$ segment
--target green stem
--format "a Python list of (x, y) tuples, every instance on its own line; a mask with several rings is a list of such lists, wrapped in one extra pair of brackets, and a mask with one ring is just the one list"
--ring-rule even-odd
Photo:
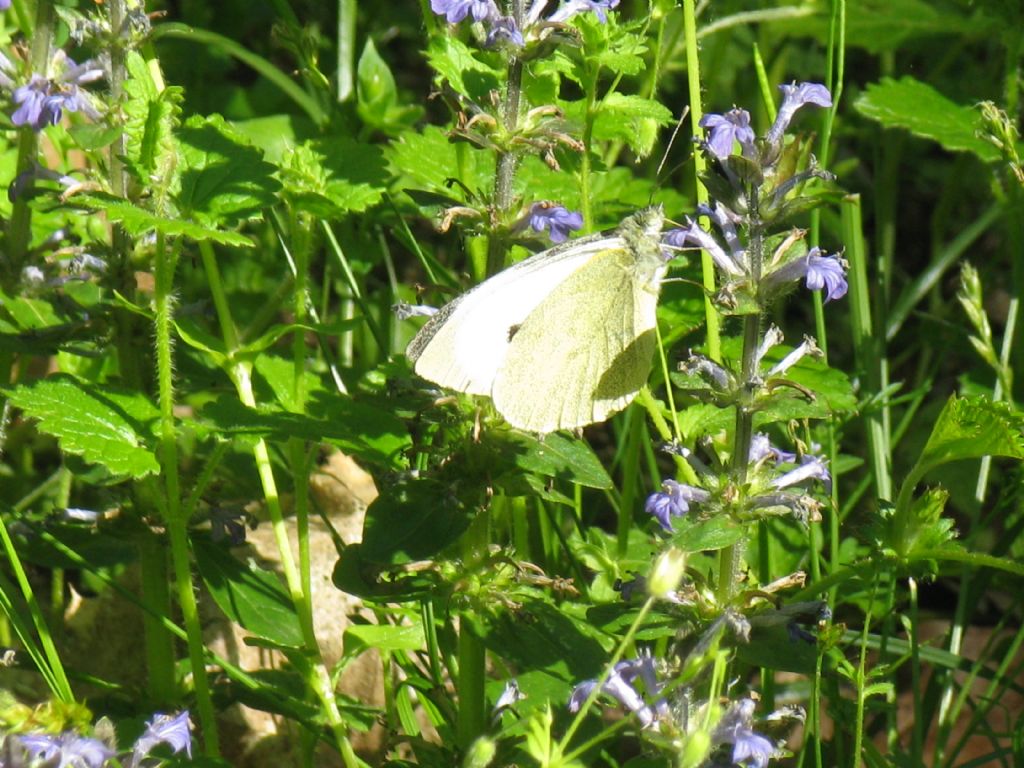
[[(617, 663), (621, 660), (627, 648), (631, 647), (634, 638), (647, 615), (653, 607), (655, 601), (654, 597), (648, 597), (615, 650), (600, 679), (601, 684), (608, 680)], [(572, 738), (583, 722), (586, 715), (600, 694), (602, 685), (596, 685), (593, 689), (576, 714), (559, 743), (557, 749), (553, 754), (563, 754)], [(564, 756), (567, 762), (572, 760), (580, 754), (579, 748)]]
[[(866, 252), (863, 240), (859, 196), (854, 195), (846, 198), (840, 206), (842, 232), (849, 264), (850, 306), (854, 351), (858, 369), (864, 372), (867, 393), (878, 394), (881, 390), (882, 374), (879, 363), (879, 343), (873, 333), (872, 309), (870, 302), (870, 286), (867, 275)], [(891, 501), (893, 492), (890, 462), (891, 451), (882, 413), (874, 408), (864, 416), (867, 423), (869, 451), (877, 498)]]
[[(31, 238), (31, 212), (28, 195), (20, 195), (14, 200), (6, 234), (6, 246), (7, 266), (2, 276), (4, 286), (12, 290), (18, 285), (25, 263)], [(48, 74), (53, 34), (54, 13), (52, 0), (39, 0), (36, 9), (35, 31), (32, 37), (30, 60), (33, 73), (44, 76)], [(19, 131), (18, 150), (15, 173), (17, 175), (30, 170), (36, 161), (38, 153), (38, 136), (31, 126), (22, 126)]]
[[(496, 219), (503, 224), (508, 223), (514, 198), (514, 182), (520, 161), (520, 153), (512, 148), (512, 140), (518, 130), (522, 99), (523, 62), (512, 52), (507, 64), (505, 92), (499, 116), (506, 139), (506, 147), (498, 153), (493, 190), (493, 206)], [(486, 276), (490, 277), (504, 268), (507, 250), (506, 238), (492, 233), (487, 242)], [(523, 0), (512, 0), (509, 10), (518, 28), (522, 29), (523, 15)]]
[[(176, 701), (174, 640), (159, 620), (148, 612), (142, 615), (143, 625), (143, 643), (145, 651), (148, 695), (156, 702), (166, 705)], [(138, 544), (140, 569), (141, 592), (146, 602), (164, 615), (172, 615), (170, 595), (170, 581), (166, 542), (162, 536), (147, 532), (142, 535)]]
[(357, 0), (338, 0), (337, 45), (337, 63), (336, 72), (337, 86), (336, 97), (339, 104), (348, 100), (354, 95), (355, 86), (356, 54), (356, 19), (358, 7)]
[[(43, 614), (13, 542), (9, 535), (4, 519), (5, 515), (0, 513), (0, 543), (7, 558), (7, 563), (14, 576), (30, 615), (42, 652), (32, 652), (32, 656), (52, 693), (63, 702), (69, 704), (74, 701), (74, 696), (52, 637)], [(9, 597), (0, 594), (3, 604), (3, 609), (20, 634), (25, 634), (23, 641), (27, 649), (32, 649), (31, 639), (27, 634), (28, 628), (21, 626), (13, 612), (13, 605)], [(4, 586), (0, 584), (0, 592), (5, 592)]]
[[(253, 446), (252, 451), (261, 483), (288, 591), (297, 615), (305, 649), (313, 661), (310, 665), (307, 681), (320, 702), (322, 715), (332, 732), (347, 768), (353, 768), (359, 765), (337, 705), (330, 676), (322, 657), (315, 635), (307, 596), (302, 589), (302, 580), (296, 567), (288, 536), (267, 442), (261, 437)], [(213, 249), (208, 241), (199, 242), (199, 249), (210, 291), (218, 317), (225, 348), (230, 361), (229, 373), (241, 402), (248, 408), (256, 409), (256, 400), (251, 377), (252, 363), (236, 356), (239, 348), (238, 337)]]
[[(457, 738), (459, 746), (465, 750), (486, 728), (485, 703), (486, 658), (483, 643), (469, 628), (467, 621), (459, 627), (458, 646), (458, 689), (459, 705), (457, 719)], [(481, 510), (464, 535), (461, 543), (467, 565), (472, 569), (481, 560), (487, 556), (490, 539), (490, 522), (492, 515), (500, 515), (502, 510), (498, 508), (509, 501), (507, 496), (497, 496), (492, 499), (490, 510)]]
[[(702, 133), (698, 123), (703, 116), (701, 94), (700, 69), (695, 14), (695, 0), (683, 0), (684, 27), (687, 63), (688, 92), (692, 136), (698, 136)], [(721, 362), (720, 318), (712, 300), (716, 290), (716, 280), (714, 263), (709, 254), (702, 251), (702, 278), (705, 295), (705, 322), (707, 337), (707, 353), (710, 359)], [(695, 181), (695, 196), (698, 204), (709, 202), (708, 193), (700, 178), (707, 167), (702, 153), (694, 152), (693, 158)]]
[(173, 379), (173, 284), (178, 255), (175, 248), (168, 248), (162, 234), (158, 233), (155, 260), (154, 299), (158, 389), (160, 416), (160, 458), (165, 494), (164, 514), (171, 545), (171, 557), (179, 605), (186, 631), (199, 719), (202, 727), (205, 752), (211, 758), (219, 757), (219, 743), (216, 720), (204, 662), (204, 647), (191, 571), (187, 533), (188, 520), (182, 515), (177, 443), (177, 426), (174, 411), (175, 397)]

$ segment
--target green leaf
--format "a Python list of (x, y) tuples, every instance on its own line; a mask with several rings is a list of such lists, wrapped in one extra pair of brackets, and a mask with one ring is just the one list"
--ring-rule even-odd
[(359, 624), (349, 626), (344, 633), (344, 648), (347, 656), (354, 656), (366, 649), (374, 649), (392, 652), (397, 651), (417, 651), (425, 646), (425, 636), (421, 625), (403, 626)]
[(509, 432), (507, 438), (510, 442), (520, 447), (513, 459), (516, 466), (524, 471), (593, 488), (607, 489), (612, 487), (612, 481), (589, 444), (584, 441), (557, 433), (548, 434), (542, 440), (521, 432)]
[(423, 109), (414, 104), (400, 105), (395, 80), (390, 69), (378, 53), (372, 39), (368, 38), (357, 66), (357, 114), (367, 125), (390, 134), (396, 134), (413, 124), (422, 115)]
[[(971, 6), (964, 4), (940, 4), (923, 0), (859, 0), (847, 6), (846, 41), (847, 47), (858, 47), (876, 55), (886, 51), (893, 51), (916, 39), (941, 36), (966, 40), (973, 38), (983, 41), (990, 39), (994, 29), (993, 20), (973, 10), (969, 17), (960, 10)], [(824, 39), (828, 36), (829, 14), (815, 13), (791, 25), (786, 23), (785, 28), (800, 27), (809, 36), (815, 39)]]
[(434, 36), (427, 49), (427, 56), (430, 67), (436, 73), (439, 81), (446, 81), (454, 91), (474, 102), (484, 103), (491, 92), (499, 88), (500, 80), (498, 72), (475, 57), (474, 50), (463, 42), (450, 35)]
[(949, 151), (969, 151), (988, 163), (999, 159), (999, 152), (993, 145), (977, 136), (982, 127), (981, 113), (973, 108), (956, 104), (931, 86), (906, 76), (897, 81), (886, 78), (876, 84), (870, 84), (853, 105), (860, 113), (890, 128), (904, 128), (917, 136), (935, 141)]
[(283, 442), (294, 437), (315, 442), (327, 442), (364, 461), (397, 470), (405, 467), (404, 453), (410, 442), (404, 423), (390, 412), (352, 399), (333, 394), (319, 398), (307, 404), (307, 414), (287, 413), (275, 407), (265, 406), (256, 409), (248, 408), (235, 398), (225, 396), (205, 405), (200, 414), (201, 418), (208, 421), (224, 435), (243, 437), (262, 437)]
[(368, 38), (357, 64), (358, 112), (361, 118), (370, 125), (377, 125), (382, 122), (389, 109), (397, 103), (397, 89), (391, 70), (380, 56), (372, 39)]
[(994, 403), (984, 398), (959, 398), (955, 394), (950, 397), (939, 416), (916, 467), (915, 476), (921, 475), (946, 462), (985, 456), (1002, 456), (1019, 459), (1024, 458), (1024, 417), (1004, 403)]
[(681, 523), (676, 523), (677, 533), (673, 535), (673, 544), (684, 552), (694, 552), (719, 550), (734, 544), (744, 537), (744, 529), (725, 516), (719, 516), (703, 521), (693, 521), (686, 519)]
[(71, 127), (69, 133), (74, 141), (82, 150), (91, 151), (102, 149), (110, 145), (124, 130), (118, 126), (111, 127), (100, 124), (79, 124)]
[(179, 87), (159, 88), (153, 80), (146, 61), (137, 52), (129, 51), (126, 57), (126, 68), (129, 76), (124, 85), (126, 100), (124, 105), (125, 123), (125, 162), (137, 180), (148, 186), (157, 178), (162, 191), (174, 190), (177, 186), (177, 144), (173, 133), (179, 122), (183, 92)]
[(211, 241), (231, 246), (254, 246), (253, 241), (239, 233), (211, 228), (176, 217), (166, 217), (158, 215), (120, 199), (98, 193), (75, 196), (74, 201), (96, 211), (103, 211), (111, 221), (121, 223), (126, 232), (138, 238), (158, 231), (168, 237), (186, 237), (195, 241)]
[(670, 110), (659, 102), (638, 96), (616, 93), (611, 94), (600, 103), (594, 126), (594, 138), (609, 140), (620, 139), (626, 141), (633, 150), (642, 156), (648, 154), (653, 144), (656, 128), (672, 122), (673, 116)]
[(449, 142), (447, 134), (439, 127), (427, 126), (422, 133), (406, 132), (387, 148), (386, 155), (393, 174), (402, 179), (403, 185), (440, 194), (463, 203), (467, 202), (465, 192), (460, 185), (447, 183), (457, 175), (472, 190), (489, 190), (493, 183), (494, 161), (490, 152), (486, 158), (480, 158), (477, 152), (459, 153), (454, 144)]
[(367, 561), (382, 564), (398, 564), (430, 558), (455, 541), (468, 526), (473, 514), (454, 494), (448, 486), (428, 478), (417, 478), (385, 486), (378, 497), (367, 509), (360, 555)]
[(275, 167), (264, 160), (261, 151), (250, 144), (244, 136), (230, 126), (218, 114), (207, 117), (193, 116), (177, 131), (182, 165), (180, 172), (180, 189), (176, 200), (183, 213), (194, 218), (196, 222), (211, 229), (234, 226), (247, 219), (255, 217), (265, 208), (274, 203), (280, 184), (273, 176)]
[(387, 188), (389, 176), (382, 151), (374, 146), (360, 143), (347, 137), (337, 137), (330, 140), (309, 142), (296, 148), (288, 154), (281, 174), (286, 193), (296, 206), (312, 214), (327, 218), (338, 217), (351, 212), (363, 211), (379, 202)]
[(584, 607), (566, 602), (556, 607), (545, 601), (536, 599), (525, 599), (515, 612), (501, 611), (493, 615), (474, 617), (473, 630), (480, 635), (487, 648), (512, 664), (517, 670), (528, 671), (542, 670), (565, 682), (567, 687), (563, 695), (567, 697), (570, 687), (576, 682), (598, 675), (607, 659), (607, 652), (598, 638), (598, 634), (584, 617)]
[(299, 648), (304, 644), (294, 606), (278, 575), (255, 565), (253, 561), (244, 564), (227, 550), (202, 537), (193, 537), (192, 548), (199, 573), (215, 601), (227, 617), (247, 630), (280, 646)]
[(23, 410), (25, 415), (38, 420), (38, 430), (57, 437), (64, 452), (82, 456), (85, 460), (104, 466), (113, 474), (138, 478), (158, 472), (160, 468), (152, 444), (155, 424), (159, 416), (157, 408), (139, 392), (121, 389), (109, 384), (97, 385), (59, 374), (46, 379), (4, 390), (13, 405)]

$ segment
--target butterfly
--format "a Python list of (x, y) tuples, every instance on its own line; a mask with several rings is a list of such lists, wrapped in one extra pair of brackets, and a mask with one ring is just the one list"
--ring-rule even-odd
[(540, 434), (602, 422), (628, 405), (647, 380), (655, 347), (656, 306), (667, 263), (660, 237), (665, 215), (660, 206), (643, 209), (627, 217), (614, 232), (575, 239), (534, 255), (502, 271), (445, 305), (424, 325), (406, 349), (417, 375), (451, 390), (491, 397), (497, 410), (511, 426)]

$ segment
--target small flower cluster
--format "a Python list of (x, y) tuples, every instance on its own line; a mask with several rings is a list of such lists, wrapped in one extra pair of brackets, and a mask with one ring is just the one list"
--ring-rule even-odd
[(0, 85), (11, 92), (16, 108), (11, 117), (12, 123), (17, 126), (28, 126), (37, 132), (49, 125), (55, 125), (60, 122), (64, 112), (81, 112), (96, 120), (101, 117), (90, 96), (81, 86), (95, 82), (105, 76), (104, 69), (92, 60), (77, 64), (61, 50), (57, 50), (51, 61), (48, 74), (33, 73), (26, 84), (18, 85), (15, 80), (15, 68), (10, 61), (0, 53)]
[[(820, 504), (801, 489), (813, 482), (820, 482), (827, 493), (831, 493), (831, 478), (825, 459), (812, 454), (795, 455), (772, 446), (767, 435), (759, 434), (754, 437), (751, 446), (747, 484), (749, 491), (741, 497), (736, 493), (736, 489), (727, 484), (713, 493), (707, 489), (678, 482), (672, 479), (665, 479), (660, 490), (649, 495), (645, 504), (645, 511), (653, 517), (665, 532), (674, 534), (673, 519), (685, 516), (694, 504), (704, 504), (717, 511), (734, 510), (740, 519), (762, 515), (773, 509), (785, 509), (804, 524), (819, 519)], [(700, 476), (706, 479), (710, 488), (718, 485), (716, 476), (702, 463), (691, 455), (686, 457)]]
[[(0, 764), (11, 765), (45, 764), (68, 768), (102, 768), (118, 755), (118, 751), (111, 745), (99, 739), (83, 736), (73, 731), (66, 731), (59, 734), (13, 734), (5, 737), (0, 745)], [(139, 768), (159, 744), (167, 744), (174, 754), (183, 753), (191, 760), (191, 728), (187, 710), (174, 716), (157, 714), (149, 721), (144, 732), (135, 742), (130, 753), (120, 760), (119, 764), (128, 768)]]
[[(666, 716), (669, 711), (668, 701), (660, 695), (663, 686), (657, 678), (655, 659), (649, 653), (643, 652), (636, 659), (620, 661), (604, 681), (588, 680), (577, 685), (573, 690), (568, 703), (569, 712), (577, 713), (594, 693), (595, 689), (599, 688), (601, 693), (609, 695), (636, 715), (644, 728), (651, 726), (657, 718)], [(643, 685), (643, 695), (634, 684), (639, 680)]]
[(487, 30), (485, 45), (489, 47), (507, 45), (517, 49), (525, 47), (528, 38), (539, 38), (547, 31), (557, 28), (575, 15), (588, 12), (592, 13), (604, 24), (607, 20), (607, 12), (618, 6), (620, 0), (565, 0), (545, 18), (544, 14), (550, 4), (550, 0), (535, 0), (525, 12), (520, 26), (512, 16), (502, 14), (494, 0), (431, 0), (431, 10), (451, 24), (457, 24), (470, 16), (475, 22), (483, 24)]
[(845, 262), (837, 256), (824, 253), (820, 248), (802, 248), (802, 232), (796, 232), (781, 241), (769, 258), (740, 239), (738, 228), (749, 216), (757, 216), (765, 226), (784, 220), (814, 205), (815, 199), (793, 194), (812, 178), (829, 180), (832, 176), (814, 167), (785, 177), (781, 168), (790, 167), (801, 147), (798, 141), (787, 146), (783, 137), (795, 114), (804, 106), (831, 107), (832, 101), (828, 90), (820, 84), (804, 83), (780, 86), (784, 96), (775, 121), (764, 137), (756, 138), (747, 111), (735, 108), (723, 114), (705, 114), (700, 123), (707, 133), (701, 145), (713, 169), (703, 180), (717, 198), (715, 204), (698, 206), (697, 214), (708, 219), (720, 235), (716, 236), (690, 218), (685, 227), (666, 232), (665, 243), (676, 248), (697, 247), (706, 250), (727, 282), (718, 296), (720, 306), (729, 311), (738, 307), (737, 294), (749, 294), (761, 307), (794, 282), (803, 279), (809, 290), (824, 290), (826, 302), (838, 299), (846, 294)]

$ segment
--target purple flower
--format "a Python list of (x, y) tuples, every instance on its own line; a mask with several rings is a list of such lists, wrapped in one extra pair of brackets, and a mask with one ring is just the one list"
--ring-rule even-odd
[(8, 200), (13, 203), (22, 193), (34, 186), (34, 182), (38, 180), (46, 180), (55, 181), (67, 188), (74, 187), (80, 183), (72, 177), (45, 168), (33, 162), (27, 169), (18, 174), (8, 187)]
[(53, 768), (101, 768), (115, 755), (115, 751), (106, 746), (103, 742), (93, 738), (83, 737), (72, 731), (67, 731), (58, 735), (42, 734), (21, 735), (16, 738), (26, 750), (30, 758), (52, 763)]
[(739, 141), (744, 154), (753, 153), (755, 133), (750, 126), (750, 114), (745, 110), (734, 108), (723, 115), (713, 113), (704, 115), (699, 122), (699, 126), (707, 129), (706, 143), (708, 148), (715, 157), (723, 160), (729, 157), (732, 153), (734, 141)]
[(45, 112), (46, 102), (49, 92), (50, 84), (47, 79), (39, 75), (33, 75), (27, 85), (20, 86), (14, 91), (13, 100), (18, 106), (12, 116), (12, 121), (16, 126), (31, 125), (34, 130), (40, 130), (47, 124), (55, 124), (54, 116)]
[(184, 710), (174, 717), (158, 713), (148, 723), (145, 731), (135, 742), (130, 762), (131, 766), (138, 766), (145, 757), (157, 746), (162, 743), (169, 745), (173, 753), (184, 752), (191, 759), (191, 734), (188, 710)]
[(688, 244), (695, 245), (707, 251), (717, 266), (725, 273), (732, 276), (741, 276), (746, 272), (735, 258), (727, 253), (712, 235), (699, 226), (696, 222), (687, 218), (688, 228), (676, 228), (666, 232), (663, 239), (666, 244), (680, 249)]
[(493, 0), (431, 0), (431, 10), (438, 15), (444, 15), (448, 23), (455, 24), (465, 19), (467, 15), (471, 15), (475, 21), (482, 21), (499, 15)]
[[(628, 709), (637, 715), (643, 727), (649, 726), (654, 720), (654, 714), (651, 709), (644, 701), (642, 697), (624, 676), (623, 671), (632, 679), (636, 676), (631, 670), (631, 665), (635, 663), (623, 661), (616, 665), (609, 677), (601, 686), (601, 691), (613, 697)], [(568, 707), (571, 713), (577, 713), (597, 685), (597, 681), (592, 680), (583, 682), (574, 688), (569, 700)]]
[(596, 15), (601, 23), (605, 23), (607, 19), (607, 11), (614, 9), (618, 6), (620, 0), (569, 0), (561, 6), (547, 19), (551, 22), (562, 22), (579, 13), (591, 11)]
[(757, 433), (752, 437), (749, 458), (750, 463), (754, 464), (766, 458), (771, 458), (776, 465), (783, 463), (791, 463), (796, 461), (797, 457), (795, 453), (785, 451), (773, 445), (770, 441), (769, 437), (763, 433)]
[(774, 753), (774, 745), (766, 738), (750, 729), (745, 729), (737, 732), (734, 744), (732, 758), (733, 763), (738, 764), (748, 765), (752, 768), (765, 768)]
[(848, 286), (843, 265), (836, 256), (820, 256), (820, 249), (814, 247), (805, 258), (807, 263), (806, 280), (806, 287), (811, 290), (820, 290), (824, 287), (826, 301), (842, 298), (847, 292)]
[(766, 768), (769, 760), (774, 756), (775, 748), (771, 741), (752, 730), (752, 722), (755, 705), (752, 699), (746, 698), (734, 703), (721, 718), (712, 735), (712, 743), (717, 744), (733, 744), (732, 762), (754, 768)]
[(11, 6), (13, 0), (0, 0), (0, 11), (4, 11), (8, 10)]
[(79, 65), (59, 51), (55, 61), (57, 66), (63, 69), (60, 75), (50, 80), (34, 73), (28, 83), (14, 90), (13, 99), (18, 106), (11, 118), (16, 126), (28, 125), (38, 132), (48, 125), (57, 125), (65, 110), (72, 112), (81, 111), (94, 118), (99, 116), (92, 104), (87, 93), (81, 90), (80, 86), (103, 77), (103, 69), (90, 60)]
[(805, 277), (805, 286), (811, 290), (825, 289), (825, 300), (829, 301), (841, 298), (847, 293), (848, 285), (845, 275), (845, 264), (836, 256), (823, 256), (820, 248), (812, 247), (805, 256), (792, 260), (765, 277), (765, 281), (770, 287)]
[(487, 34), (485, 42), (485, 47), (494, 47), (502, 44), (506, 44), (515, 47), (521, 47), (525, 44), (524, 39), (522, 34), (516, 25), (514, 18), (510, 16), (501, 16), (493, 21)]
[(804, 341), (797, 347), (792, 350), (781, 360), (767, 371), (767, 376), (775, 376), (782, 375), (804, 357), (809, 356), (816, 358), (822, 357), (823, 353), (816, 343), (813, 337), (805, 336)]
[(811, 480), (818, 480), (823, 484), (827, 493), (831, 493), (832, 479), (824, 459), (810, 454), (805, 454), (801, 459), (801, 465), (780, 476), (772, 481), (772, 486), (777, 489), (781, 489), (804, 483)]
[(506, 685), (498, 699), (495, 703), (493, 709), (493, 714), (498, 714), (502, 710), (511, 708), (518, 702), (523, 700), (527, 697), (520, 689), (516, 680), (513, 677)]
[(675, 532), (671, 522), (671, 518), (685, 515), (691, 503), (699, 503), (707, 501), (710, 497), (710, 493), (706, 490), (667, 479), (662, 484), (662, 491), (650, 494), (645, 503), (645, 511), (653, 516), (667, 533)]
[(767, 141), (774, 145), (780, 142), (785, 131), (795, 114), (803, 105), (810, 104), (821, 107), (832, 107), (832, 101), (830, 93), (824, 85), (813, 83), (785, 84), (778, 86), (784, 95), (783, 100), (773, 124), (766, 137)]
[(546, 202), (539, 202), (532, 205), (528, 214), (529, 226), (538, 233), (548, 230), (550, 240), (554, 243), (562, 243), (567, 239), (572, 230), (582, 229), (583, 221), (581, 214), (574, 211), (570, 211), (562, 206)]

